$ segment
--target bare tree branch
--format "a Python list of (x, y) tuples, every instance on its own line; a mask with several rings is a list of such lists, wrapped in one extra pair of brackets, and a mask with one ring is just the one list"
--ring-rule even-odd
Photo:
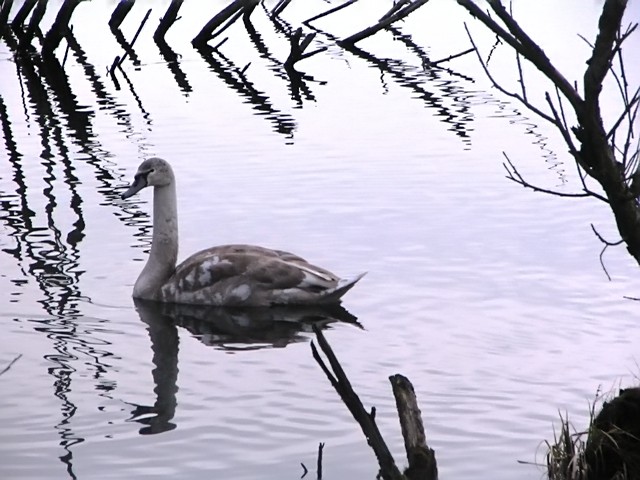
[(506, 90), (505, 88), (498, 84), (491, 74), (486, 64), (483, 60), (467, 26), (465, 22), (464, 26), (471, 43), (476, 53), (482, 67), (485, 73), (495, 88), (504, 94), (510, 97), (518, 100), (535, 113), (546, 120), (555, 125), (556, 123), (555, 119), (546, 114), (530, 103), (520, 95)]
[(525, 181), (504, 151), (503, 154), (506, 159), (506, 163), (502, 163), (507, 173), (506, 179), (507, 178), (524, 187), (532, 190), (536, 192), (540, 192), (560, 197), (575, 198), (594, 197), (606, 203), (610, 202), (604, 197), (586, 188), (582, 193), (568, 193), (542, 188)]

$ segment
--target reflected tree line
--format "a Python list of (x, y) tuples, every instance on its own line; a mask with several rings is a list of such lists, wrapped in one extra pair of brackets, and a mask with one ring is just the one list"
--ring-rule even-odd
[[(74, 478), (72, 446), (84, 440), (72, 430), (71, 421), (77, 409), (69, 397), (78, 354), (89, 356), (97, 391), (110, 399), (116, 384), (108, 380), (110, 350), (100, 334), (108, 325), (88, 325), (80, 323), (80, 302), (85, 301), (79, 286), (82, 273), (79, 247), (84, 237), (83, 199), (78, 190), (79, 181), (71, 151), (78, 151), (99, 184), (98, 192), (126, 225), (136, 228), (139, 236), (147, 238), (149, 223), (141, 214), (116, 201), (122, 180), (94, 129), (95, 107), (80, 104), (67, 74), (66, 63), (71, 57), (81, 68), (95, 98), (95, 104), (124, 127), (125, 134), (135, 132), (129, 106), (120, 102), (111, 92), (110, 81), (116, 90), (121, 89), (121, 79), (130, 91), (140, 112), (149, 125), (151, 116), (122, 65), (126, 58), (138, 67), (142, 66), (134, 45), (149, 13), (130, 42), (119, 28), (123, 20), (136, 3), (132, 0), (119, 1), (108, 25), (124, 53), (115, 59), (108, 76), (99, 74), (70, 27), (71, 16), (81, 0), (64, 0), (50, 30), (45, 35), (39, 27), (49, 2), (25, 0), (19, 7), (6, 0), (0, 2), (0, 34), (12, 57), (21, 89), (23, 109), (30, 125), (36, 126), (43, 169), (45, 226), (35, 222), (34, 192), (29, 189), (24, 161), (3, 92), (0, 92), (0, 121), (14, 189), (0, 192), (0, 219), (7, 228), (14, 246), (2, 250), (13, 258), (28, 279), (33, 279), (42, 294), (41, 304), (48, 316), (44, 319), (32, 319), (34, 329), (50, 338), (54, 352), (46, 356), (62, 415), (56, 427), (64, 453), (61, 457), (70, 478)], [(464, 87), (474, 79), (442, 65), (457, 56), (478, 50), (474, 48), (435, 62), (421, 46), (394, 24), (426, 4), (428, 0), (399, 0), (372, 26), (343, 39), (317, 27), (315, 21), (352, 5), (356, 0), (349, 0), (305, 20), (304, 28), (291, 25), (282, 17), (291, 0), (281, 0), (271, 9), (258, 0), (235, 0), (215, 15), (191, 41), (211, 72), (269, 122), (273, 131), (291, 140), (297, 125), (294, 117), (277, 106), (271, 95), (251, 80), (251, 64), (240, 66), (222, 49), (230, 39), (221, 35), (240, 18), (256, 52), (276, 78), (283, 82), (296, 109), (315, 101), (314, 87), (324, 83), (299, 69), (301, 61), (337, 47), (378, 69), (383, 87), (390, 81), (405, 89), (436, 114), (461, 141), (469, 142), (469, 123), (473, 121), (471, 94)], [(344, 311), (273, 311), (251, 314), (207, 309), (149, 305), (138, 302), (136, 308), (147, 327), (153, 353), (154, 405), (131, 405), (131, 420), (141, 424), (140, 434), (160, 433), (173, 429), (176, 404), (179, 342), (178, 327), (185, 328), (205, 344), (228, 350), (285, 346), (290, 343), (307, 339), (312, 324), (322, 327), (337, 321), (356, 323), (356, 319)], [(180, 64), (180, 58), (163, 38), (178, 17), (182, 1), (172, 0), (153, 37), (180, 93), (187, 96), (194, 90)], [(357, 42), (384, 29), (420, 61), (417, 66), (400, 59), (379, 57), (359, 47)], [(288, 40), (291, 50), (285, 61), (280, 60), (250, 20), (258, 6), (269, 19), (277, 35)], [(403, 478), (392, 460), (377, 452), (384, 478)], [(74, 218), (71, 228), (66, 230), (56, 222), (54, 212), (62, 207)], [(624, 160), (630, 189), (637, 162), (637, 155)], [(629, 94), (624, 114), (635, 116), (638, 94)], [(56, 180), (62, 180), (70, 200), (67, 206), (60, 203)], [(375, 424), (375, 411), (358, 413), (360, 420)], [(434, 460), (428, 462), (429, 475), (438, 475)], [(513, 168), (513, 179), (530, 187)], [(18, 290), (26, 279), (13, 279)], [(65, 53), (55, 52), (64, 39)], [(420, 451), (416, 463), (425, 460)], [(567, 126), (557, 117), (557, 124)]]

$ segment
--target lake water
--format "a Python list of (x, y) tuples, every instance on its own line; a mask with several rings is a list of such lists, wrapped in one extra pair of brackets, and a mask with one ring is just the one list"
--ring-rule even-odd
[[(73, 15), (75, 44), (61, 70), (14, 58), (12, 41), (0, 42), (0, 115), (3, 139), (0, 157), (0, 370), (22, 355), (0, 378), (0, 477), (4, 479), (214, 478), (257, 479), (301, 478), (304, 462), (314, 479), (318, 442), (324, 442), (324, 478), (375, 478), (377, 464), (359, 428), (310, 355), (311, 327), (294, 312), (263, 317), (219, 317), (213, 325), (178, 313), (135, 308), (130, 291), (147, 255), (151, 232), (150, 190), (124, 202), (118, 198), (144, 157), (158, 155), (172, 161), (178, 181), (182, 257), (214, 244), (251, 243), (292, 251), (345, 276), (365, 271), (369, 273), (345, 298), (344, 305), (360, 324), (324, 321), (326, 335), (366, 407), (377, 406), (377, 421), (399, 464), (404, 464), (403, 446), (388, 375), (401, 372), (414, 382), (431, 447), (435, 449), (442, 478), (540, 479), (544, 469), (521, 462), (544, 462), (545, 440), (551, 440), (561, 410), (581, 429), (598, 390), (607, 391), (638, 382), (638, 302), (639, 273), (624, 247), (609, 248), (603, 257), (612, 281), (608, 281), (598, 259), (602, 246), (589, 224), (611, 241), (617, 240), (612, 214), (598, 200), (566, 199), (533, 193), (504, 178), (503, 150), (530, 182), (569, 193), (581, 188), (559, 134), (492, 89), (471, 54), (444, 65), (450, 70), (423, 70), (418, 48), (433, 61), (468, 48), (462, 22), (467, 21), (486, 53), (494, 41), (453, 2), (433, 0), (390, 32), (382, 32), (358, 45), (362, 51), (346, 53), (334, 41), (375, 22), (390, 5), (380, 0), (363, 1), (313, 24), (320, 30), (312, 46), (329, 50), (297, 64), (304, 77), (297, 89), (273, 59), (285, 60), (289, 46), (259, 6), (253, 13), (253, 38), (239, 22), (222, 35), (229, 38), (218, 54), (202, 57), (189, 41), (225, 3), (186, 1), (166, 40), (179, 58), (168, 64), (150, 37), (168, 2), (138, 2), (121, 27), (130, 40), (148, 8), (154, 9), (134, 48), (138, 57), (115, 73), (119, 88), (105, 71), (122, 51), (106, 23), (117, 1), (83, 2)], [(599, 1), (514, 2), (524, 24), (571, 80), (579, 79), (589, 52), (576, 33), (595, 39)], [(295, 0), (281, 16), (292, 27), (337, 3)], [(510, 85), (515, 85), (512, 52), (500, 47), (489, 65)], [(615, 119), (616, 91), (606, 91), (604, 112)], [(547, 89), (526, 69), (533, 96)], [(639, 65), (628, 65), (631, 85), (638, 85)], [(50, 25), (60, 2), (51, 2), (44, 26)], [(631, 3), (628, 20), (638, 21), (638, 3)], [(56, 54), (62, 63), (66, 47), (64, 40)]]

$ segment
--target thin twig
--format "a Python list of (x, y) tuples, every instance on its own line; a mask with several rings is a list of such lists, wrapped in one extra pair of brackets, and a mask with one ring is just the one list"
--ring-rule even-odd
[[(138, 28), (129, 46), (132, 50), (134, 44), (136, 41), (141, 31), (144, 26), (150, 15), (152, 10), (150, 9), (149, 9), (146, 14)], [(127, 57), (129, 52), (125, 51), (124, 55), (123, 55), (118, 64), (118, 66), (122, 65), (122, 64)]]
[(8, 371), (13, 365), (16, 362), (22, 357), (22, 354), (20, 354), (14, 358), (1, 372), (0, 370), (0, 375), (2, 375)]
[(594, 225), (590, 224), (593, 232), (597, 237), (604, 245), (603, 249), (600, 253), (599, 258), (602, 268), (606, 275), (609, 281), (611, 281), (611, 278), (607, 270), (603, 260), (603, 256), (606, 250), (610, 246), (616, 246), (622, 244), (623, 240), (613, 243), (606, 240), (598, 233)]
[(314, 16), (302, 22), (304, 24), (308, 26), (309, 23), (316, 20), (333, 13), (342, 9), (356, 2), (358, 0), (348, 0), (348, 1), (336, 7), (330, 9), (324, 12)]
[(475, 43), (465, 22), (464, 26), (471, 43), (477, 55), (477, 57), (485, 73), (494, 87), (504, 94), (512, 98), (516, 98), (529, 109), (544, 119), (555, 125), (556, 123), (554, 119), (530, 103), (520, 95), (512, 92), (508, 91), (500, 85), (497, 82), (491, 74), (482, 58), (480, 53)]
[(529, 183), (521, 176), (514, 165), (510, 160), (505, 152), (502, 152), (508, 163), (502, 163), (507, 173), (507, 178), (525, 187), (537, 192), (550, 194), (555, 196), (572, 198), (589, 197), (594, 197), (599, 199), (606, 203), (610, 202), (604, 197), (590, 190), (586, 190), (582, 193), (566, 193), (542, 188)]
[(429, 62), (426, 66), (431, 67), (437, 66), (438, 64), (446, 62), (473, 52), (475, 50), (472, 48), (470, 48), (466, 50), (457, 54), (451, 55), (445, 58), (433, 62)]

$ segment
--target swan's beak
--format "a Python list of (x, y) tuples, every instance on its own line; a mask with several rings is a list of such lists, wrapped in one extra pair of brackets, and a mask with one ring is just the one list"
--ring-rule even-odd
[(147, 180), (146, 175), (141, 174), (137, 174), (134, 178), (134, 182), (130, 186), (125, 192), (121, 194), (121, 199), (126, 199), (132, 196), (147, 186)]

